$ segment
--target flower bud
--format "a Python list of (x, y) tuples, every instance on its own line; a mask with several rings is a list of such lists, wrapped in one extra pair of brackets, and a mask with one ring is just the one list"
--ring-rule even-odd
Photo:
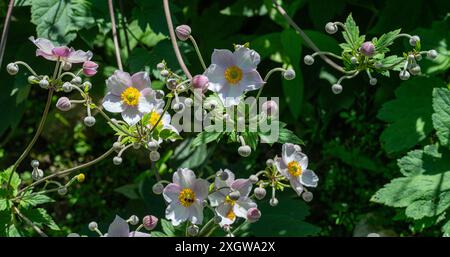
[(163, 99), (165, 95), (164, 91), (162, 90), (155, 90), (155, 98), (158, 99)]
[(78, 77), (74, 77), (71, 81), (72, 84), (81, 84), (82, 82), (82, 81), (81, 77), (77, 76)]
[(335, 34), (338, 30), (338, 28), (336, 24), (332, 22), (328, 22), (325, 26), (325, 29), (327, 33), (331, 34)]
[(277, 114), (278, 112), (278, 105), (275, 101), (271, 100), (269, 101), (267, 101), (262, 104), (262, 111), (268, 115), (268, 116), (272, 116)]
[(187, 25), (181, 25), (176, 27), (176, 34), (179, 40), (184, 41), (185, 41), (190, 38), (191, 32), (191, 28)]
[(158, 63), (157, 65), (157, 69), (160, 71), (164, 70), (165, 68), (165, 64), (163, 63)]
[(234, 201), (237, 201), (240, 197), (241, 196), (239, 191), (233, 191), (229, 194), (229, 198)]
[(116, 152), (120, 151), (123, 147), (123, 145), (119, 142), (114, 142), (113, 145), (113, 147)]
[(353, 55), (350, 59), (350, 62), (353, 64), (357, 64), (358, 63), (358, 59), (354, 56)]
[(69, 93), (71, 92), (73, 88), (70, 82), (65, 82), (62, 86), (62, 88), (64, 92)]
[(187, 230), (187, 231), (190, 236), (197, 236), (199, 232), (199, 227), (193, 224), (189, 226)]
[(415, 57), (416, 60), (418, 61), (422, 60), (422, 55), (420, 54), (416, 54)]
[(430, 49), (427, 53), (427, 57), (431, 59), (435, 59), (438, 55), (437, 51), (433, 49), (431, 51)]
[(364, 55), (368, 57), (372, 57), (375, 53), (375, 47), (373, 43), (369, 41), (366, 41), (361, 45), (360, 52)]
[(259, 180), (259, 179), (256, 175), (252, 175), (249, 177), (249, 181), (253, 184), (256, 184)]
[(416, 35), (412, 36), (409, 40), (409, 44), (414, 47), (414, 45), (415, 47), (417, 43), (420, 42), (420, 37)]
[(44, 89), (48, 89), (49, 85), (49, 83), (47, 79), (43, 79), (39, 81), (39, 86)]
[(202, 91), (203, 93), (207, 91), (209, 85), (209, 81), (207, 77), (203, 75), (197, 75), (192, 78), (192, 85), (194, 89), (197, 89)]
[(295, 144), (294, 147), (294, 148), (297, 152), (301, 152), (302, 150), (300, 146)]
[(58, 194), (62, 196), (66, 194), (67, 194), (67, 187), (64, 186), (62, 187), (57, 190)]
[(266, 195), (266, 191), (265, 189), (261, 187), (256, 187), (258, 188), (255, 188), (254, 192), (255, 196), (258, 200), (262, 200)]
[(38, 168), (40, 164), (38, 160), (32, 160), (31, 163), (31, 167), (34, 169)]
[(302, 193), (302, 197), (305, 202), (311, 202), (313, 198), (313, 196), (312, 192), (307, 191)]
[(18, 73), (19, 69), (18, 65), (15, 63), (9, 63), (6, 68), (8, 73), (11, 75), (16, 75)]
[(91, 82), (87, 81), (86, 80), (83, 84), (83, 89), (87, 91), (91, 90), (92, 86)]
[(420, 66), (416, 64), (417, 65), (415, 65), (409, 69), (409, 72), (413, 75), (417, 75), (421, 73), (421, 68)]
[(83, 74), (89, 77), (94, 76), (97, 72), (97, 70), (99, 66), (97, 63), (90, 61), (85, 61), (83, 64)]
[(28, 76), (27, 80), (29, 84), (33, 84), (37, 82), (36, 81), (38, 78), (32, 75), (31, 75), (29, 76)]
[(148, 215), (143, 218), (143, 225), (145, 229), (149, 230), (149, 231), (154, 229), (157, 226), (158, 222), (158, 218), (152, 215)]
[(315, 61), (313, 56), (309, 55), (305, 55), (304, 59), (304, 63), (307, 65), (312, 65), (314, 62)]
[(341, 93), (343, 89), (342, 85), (338, 84), (333, 84), (331, 89), (334, 94), (339, 94)]
[(159, 146), (158, 142), (157, 142), (153, 140), (151, 141), (147, 144), (147, 145), (150, 151), (154, 151), (158, 150)]
[(88, 227), (90, 231), (96, 231), (94, 230), (98, 229), (98, 225), (97, 223), (93, 221), (94, 222), (90, 222), (88, 226)]
[(123, 161), (121, 157), (119, 156), (115, 156), (113, 159), (113, 164), (116, 165), (120, 165), (122, 162)]
[(287, 69), (287, 70), (282, 73), (282, 74), (284, 78), (284, 79), (288, 80), (292, 80), (295, 79), (296, 75), (295, 71), (292, 69)]
[(135, 215), (131, 215), (129, 219), (128, 218), (128, 222), (132, 225), (137, 225), (139, 222), (139, 218)]
[(69, 99), (70, 98), (64, 97), (60, 97), (57, 102), (56, 105), (57, 108), (62, 111), (67, 111), (71, 109), (71, 103)]
[(184, 102), (185, 106), (188, 107), (192, 107), (193, 105), (193, 100), (190, 98), (186, 98)]
[(177, 81), (178, 80), (174, 79), (170, 78), (172, 79), (168, 79), (166, 85), (169, 90), (173, 90), (176, 89), (177, 85)]
[(81, 173), (77, 175), (76, 178), (79, 183), (80, 183), (84, 182), (85, 178), (85, 175), (82, 173)]
[(34, 180), (38, 180), (42, 178), (43, 178), (44, 175), (43, 170), (42, 170), (38, 168), (34, 168), (32, 171), (31, 175), (33, 179)]
[(279, 202), (277, 198), (273, 197), (272, 197), (269, 202), (269, 204), (273, 207), (277, 206)]
[(270, 167), (270, 165), (271, 167), (274, 163), (273, 159), (270, 159), (266, 160), (266, 165)]
[(160, 159), (160, 155), (158, 151), (151, 151), (149, 155), (150, 160), (153, 162), (155, 162), (159, 160)]
[(92, 116), (88, 116), (84, 118), (84, 124), (89, 127), (91, 127), (95, 125), (96, 121), (96, 119)]
[(69, 62), (64, 62), (62, 68), (64, 71), (68, 71), (72, 68), (72, 64)]
[(176, 103), (172, 106), (172, 107), (175, 112), (180, 112), (184, 110), (184, 104), (180, 102)]
[(169, 71), (165, 69), (161, 71), (160, 74), (162, 77), (168, 77), (169, 75)]
[(251, 223), (253, 223), (259, 220), (261, 216), (261, 212), (256, 208), (252, 207), (253, 208), (248, 209), (247, 214), (247, 220)]
[(369, 84), (372, 85), (376, 85), (377, 83), (377, 78), (372, 78), (369, 80)]
[(217, 176), (222, 180), (224, 181), (228, 179), (229, 178), (229, 174), (226, 172), (222, 170), (221, 170), (217, 172)]
[(152, 190), (154, 194), (159, 195), (163, 193), (164, 187), (161, 183), (156, 183), (152, 186)]
[(251, 153), (251, 148), (247, 145), (243, 145), (245, 146), (240, 146), (238, 149), (238, 153), (243, 157), (248, 157)]
[(404, 70), (402, 70), (401, 72), (400, 70), (399, 77), (401, 80), (408, 80), (410, 77), (410, 73), (408, 71)]

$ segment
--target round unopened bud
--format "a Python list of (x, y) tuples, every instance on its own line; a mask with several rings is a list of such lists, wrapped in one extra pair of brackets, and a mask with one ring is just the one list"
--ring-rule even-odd
[(44, 174), (43, 170), (42, 170), (38, 168), (33, 168), (31, 175), (33, 179), (34, 180), (38, 180), (42, 178), (43, 178)]
[(117, 156), (113, 158), (113, 164), (116, 165), (120, 165), (122, 162), (123, 161), (121, 157), (119, 156)]
[(431, 59), (435, 59), (438, 55), (437, 51), (433, 49), (431, 51), (430, 49), (427, 53), (427, 57)]
[(273, 159), (270, 159), (266, 160), (266, 165), (270, 167), (270, 165), (271, 167), (274, 163)]
[(229, 194), (229, 198), (234, 201), (237, 201), (240, 197), (241, 196), (239, 191), (233, 191)]
[(152, 162), (155, 162), (159, 160), (160, 159), (160, 155), (158, 151), (150, 151), (149, 157)]
[(251, 175), (249, 178), (249, 180), (252, 184), (256, 184), (259, 180), (258, 176), (254, 175)]
[(333, 84), (331, 88), (332, 92), (335, 94), (339, 94), (341, 93), (343, 89), (342, 85), (338, 84)]
[(90, 231), (94, 231), (98, 229), (98, 225), (97, 223), (93, 221), (92, 223), (91, 221), (88, 225), (88, 227)]
[(81, 173), (77, 175), (76, 178), (79, 183), (80, 183), (84, 182), (85, 178), (85, 175), (82, 173)]
[(313, 200), (313, 193), (309, 191), (304, 192), (302, 193), (302, 197), (305, 202), (309, 202)]
[(369, 80), (369, 84), (372, 85), (372, 86), (377, 84), (377, 78), (372, 78)]
[(269, 202), (269, 204), (273, 207), (277, 206), (279, 202), (277, 198), (273, 197), (272, 197)]
[(38, 168), (40, 164), (38, 160), (32, 160), (31, 162), (31, 166), (33, 169)]
[(309, 55), (305, 55), (304, 59), (304, 63), (307, 65), (312, 65), (314, 62), (315, 61), (313, 56)]
[(138, 217), (135, 215), (131, 215), (129, 219), (128, 220), (131, 225), (135, 225), (139, 224), (139, 220), (140, 221)]
[(288, 80), (292, 80), (295, 79), (296, 75), (295, 71), (292, 69), (287, 69), (287, 70), (282, 73), (282, 74), (284, 78), (284, 79)]
[(184, 110), (184, 104), (180, 102), (176, 103), (172, 106), (172, 107), (175, 112), (180, 112)]
[(168, 77), (169, 75), (169, 71), (166, 69), (162, 70), (161, 69), (160, 75), (163, 77)]
[(191, 236), (197, 236), (199, 232), (199, 227), (193, 224), (191, 225), (187, 228), (188, 235), (189, 234)]
[(69, 62), (64, 62), (62, 68), (64, 71), (68, 71), (72, 68), (72, 64)]
[(251, 148), (247, 145), (243, 145), (245, 146), (240, 146), (238, 149), (238, 153), (243, 157), (248, 157), (251, 153)]
[(261, 217), (261, 213), (260, 210), (254, 207), (253, 207), (249, 209), (248, 208), (247, 215), (247, 220), (251, 223), (257, 222), (260, 218)]
[(139, 149), (141, 146), (142, 145), (138, 142), (134, 142), (132, 146), (133, 146), (134, 149)]
[(151, 141), (147, 144), (148, 148), (150, 151), (154, 151), (158, 150), (159, 146), (158, 142), (151, 140), (153, 141)]
[(382, 68), (383, 66), (384, 65), (380, 62), (378, 61), (374, 63), (374, 67), (378, 69)]
[(57, 191), (59, 195), (65, 195), (66, 194), (68, 190), (67, 191), (67, 187), (63, 186), (64, 187), (60, 187)]
[(84, 124), (89, 127), (91, 127), (95, 125), (96, 121), (96, 119), (92, 116), (88, 116), (84, 118)]
[(145, 229), (149, 230), (149, 231), (154, 229), (157, 226), (158, 222), (158, 218), (152, 215), (148, 215), (143, 218), (143, 225)]
[(410, 73), (408, 71), (404, 70), (402, 70), (401, 72), (400, 70), (399, 77), (401, 80), (408, 80), (410, 77)]
[(65, 82), (62, 86), (62, 88), (64, 92), (69, 93), (71, 92), (73, 88), (70, 82)]
[(31, 75), (29, 76), (28, 76), (27, 80), (29, 84), (33, 84), (37, 82), (36, 81), (38, 78), (32, 75)]
[(328, 22), (325, 26), (325, 29), (327, 33), (331, 34), (335, 34), (338, 30), (338, 28), (336, 24), (332, 22)]
[(161, 183), (156, 183), (152, 186), (152, 190), (154, 194), (159, 195), (163, 193), (164, 187)]
[(357, 64), (358, 63), (358, 59), (354, 56), (353, 55), (350, 59), (350, 62), (353, 64)]
[(88, 91), (92, 89), (92, 85), (91, 82), (87, 81), (86, 80), (83, 84), (83, 89)]
[(298, 152), (301, 152), (302, 150), (300, 146), (298, 145), (294, 145), (294, 149)]
[(71, 83), (76, 84), (81, 84), (82, 82), (82, 78), (78, 76), (76, 77), (74, 77), (71, 81)]
[(163, 63), (158, 63), (157, 66), (156, 66), (159, 71), (161, 71), (165, 69), (165, 64)]
[(6, 68), (8, 73), (11, 75), (16, 75), (18, 73), (19, 69), (18, 65), (15, 63), (9, 63)]
[(176, 27), (176, 34), (179, 40), (184, 41), (185, 41), (190, 38), (191, 32), (191, 28), (187, 25), (181, 25)]
[(185, 106), (188, 107), (192, 107), (193, 105), (193, 100), (190, 98), (186, 98), (184, 102)]
[(262, 200), (266, 195), (266, 193), (267, 193), (265, 189), (261, 187), (256, 187), (258, 188), (255, 188), (254, 192), (255, 196), (258, 200)]
[(92, 61), (85, 61), (82, 66), (83, 68), (82, 70), (84, 75), (88, 77), (94, 76), (97, 72), (97, 70), (99, 66), (98, 64)]
[(277, 114), (278, 112), (278, 105), (275, 101), (271, 100), (269, 101), (267, 101), (262, 104), (262, 111), (268, 115), (268, 116), (272, 116)]
[(218, 177), (222, 180), (224, 181), (228, 179), (229, 178), (229, 174), (226, 172), (222, 170), (221, 169), (218, 173)]
[(375, 53), (375, 47), (373, 43), (369, 41), (367, 41), (363, 43), (360, 48), (360, 52), (364, 55), (368, 57), (372, 57)]
[(166, 85), (169, 90), (173, 90), (176, 89), (177, 85), (177, 80), (175, 79), (168, 79)]
[(67, 111), (71, 109), (71, 103), (69, 99), (70, 98), (64, 97), (60, 97), (57, 102), (56, 105), (57, 108), (62, 111)]
[(164, 91), (162, 90), (155, 90), (155, 98), (158, 99), (163, 99), (165, 95)]
[(422, 55), (420, 54), (416, 54), (415, 57), (416, 60), (418, 61), (422, 60)]
[(207, 77), (203, 75), (197, 75), (192, 78), (192, 85), (194, 89), (196, 89), (200, 90), (204, 93), (208, 89), (209, 83), (209, 81)]
[(420, 37), (416, 35), (412, 36), (409, 40), (409, 44), (412, 46), (416, 46), (419, 41), (420, 43)]
[(417, 75), (421, 73), (421, 68), (420, 66), (416, 64), (417, 65), (415, 65), (409, 69), (409, 72), (413, 75)]
[(113, 145), (113, 147), (116, 152), (120, 151), (123, 147), (123, 145), (119, 142), (114, 142)]
[(48, 89), (49, 85), (49, 84), (48, 80), (44, 79), (43, 79), (39, 81), (39, 86), (44, 89)]

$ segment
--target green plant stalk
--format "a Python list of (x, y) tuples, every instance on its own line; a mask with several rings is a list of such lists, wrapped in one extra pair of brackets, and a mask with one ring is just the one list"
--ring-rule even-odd
[(29, 225), (42, 237), (48, 237), (45, 233), (30, 220), (25, 216), (21, 213), (17, 207), (14, 207), (13, 209), (15, 213)]
[(204, 236), (202, 235), (206, 235), (206, 232), (209, 232), (211, 226), (214, 225), (214, 217), (210, 219), (202, 228), (199, 233), (199, 237)]
[(204, 70), (208, 69), (207, 68), (205, 64), (204, 60), (194, 37), (190, 36), (189, 37), (189, 38), (192, 43), (194, 47), (198, 57)]

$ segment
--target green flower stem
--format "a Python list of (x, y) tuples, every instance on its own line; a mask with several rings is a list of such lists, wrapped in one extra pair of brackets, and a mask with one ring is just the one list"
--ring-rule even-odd
[(204, 60), (194, 37), (190, 36), (189, 37), (189, 38), (193, 45), (196, 51), (198, 57), (204, 70), (208, 69), (207, 68), (205, 64)]
[[(269, 71), (266, 75), (264, 79), (264, 82), (267, 82), (273, 73), (278, 72), (276, 71), (285, 72), (286, 70), (286, 69), (278, 67), (276, 68), (274, 68)], [(265, 84), (263, 84), (258, 92), (256, 99), (257, 98), (258, 98), (262, 89)]]
[(398, 38), (405, 37), (409, 39), (413, 37), (412, 36), (408, 34), (404, 33), (402, 33), (398, 34), (397, 36), (395, 36), (394, 40)]
[(109, 117), (106, 113), (104, 113), (102, 109), (96, 106), (95, 108), (99, 111), (99, 112), (107, 121), (113, 125), (119, 130), (125, 134), (131, 137), (135, 138), (137, 137), (133, 135), (124, 130), (123, 129), (123, 128), (118, 125), (113, 121)]
[(30, 220), (25, 216), (21, 213), (17, 207), (13, 207), (14, 212), (30, 226), (42, 237), (48, 237), (43, 231)]
[(119, 157), (127, 150), (134, 145), (132, 144), (130, 144), (126, 146), (120, 150), (117, 156), (119, 156)]
[(311, 55), (313, 57), (317, 56), (317, 55), (321, 56), (319, 55), (326, 55), (331, 56), (338, 59), (342, 60), (342, 57), (330, 52), (322, 51), (318, 52), (316, 52)]
[(232, 231), (233, 236), (234, 235), (242, 229), (244, 225), (248, 223), (247, 219), (246, 221), (245, 219), (237, 228)]
[(52, 81), (56, 79), (57, 77), (57, 75), (58, 69), (61, 64), (62, 67), (62, 63), (59, 61), (59, 57), (58, 59), (55, 66), (52, 78)]
[(71, 72), (63, 72), (60, 76), (61, 79), (65, 76), (67, 75), (73, 77), (71, 78), (75, 78), (77, 76)]
[(171, 105), (172, 99), (173, 98), (169, 98), (168, 102), (166, 104), (165, 109), (164, 107), (163, 111), (155, 124), (150, 130), (148, 134), (151, 135), (151, 134), (157, 126), (158, 126), (164, 115), (167, 111), (170, 105)]
[(38, 75), (27, 63), (20, 61), (16, 61), (15, 64), (22, 65), (26, 67), (34, 76), (38, 77)]
[(114, 148), (111, 148), (102, 155), (91, 161), (81, 165), (64, 170), (57, 172), (38, 180), (20, 190), (19, 189), (18, 195), (33, 187), (50, 179), (59, 176), (65, 175), (75, 171), (89, 167), (101, 161), (110, 155), (114, 152), (115, 152)]
[(203, 226), (198, 235), (200, 236), (198, 237), (204, 236), (209, 232), (211, 228), (214, 224), (214, 218), (212, 218)]
[(353, 78), (359, 74), (359, 71), (358, 71), (354, 72), (355, 73), (349, 75), (343, 76), (337, 81), (337, 84), (339, 84), (345, 79), (349, 79)]

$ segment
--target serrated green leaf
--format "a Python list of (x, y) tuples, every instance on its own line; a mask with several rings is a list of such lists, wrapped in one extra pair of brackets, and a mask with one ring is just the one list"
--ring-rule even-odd
[(34, 223), (39, 226), (41, 227), (44, 225), (48, 226), (50, 229), (55, 230), (60, 230), (59, 226), (54, 222), (53, 218), (49, 215), (45, 209), (41, 208), (36, 208), (38, 209), (25, 209), (21, 210), (22, 214), (24, 215)]
[(442, 145), (447, 146), (450, 150), (450, 90), (446, 88), (436, 88), (433, 92), (433, 108), (435, 112), (432, 116), (433, 125), (436, 130), (436, 133)]
[(385, 53), (389, 51), (388, 47), (393, 44), (396, 37), (399, 33), (400, 33), (401, 29), (397, 29), (397, 30), (392, 31), (382, 35), (379, 39), (374, 42), (376, 52), (379, 54), (380, 53)]
[(304, 142), (296, 135), (291, 131), (285, 128), (280, 128), (279, 137), (277, 142), (281, 144), (287, 143), (291, 143), (300, 145), (304, 145)]
[(161, 225), (164, 232), (167, 236), (171, 237), (175, 236), (175, 229), (173, 225), (172, 225), (170, 221), (163, 219), (161, 219)]
[(25, 207), (31, 206), (35, 206), (46, 203), (54, 202), (55, 201), (51, 198), (43, 194), (36, 194), (36, 195), (29, 196), (31, 195), (26, 195), (22, 198), (20, 202), (20, 206)]
[(350, 14), (347, 18), (345, 24), (344, 23), (345, 29), (342, 33), (344, 38), (347, 43), (351, 48), (354, 51), (358, 51), (358, 50), (360, 46), (364, 41), (365, 37), (359, 35), (359, 27), (358, 27), (353, 19), (352, 14)]
[(164, 232), (157, 231), (153, 231), (150, 233), (152, 237), (167, 237), (169, 236), (163, 233)]
[(203, 144), (207, 144), (213, 141), (219, 141), (223, 134), (222, 132), (210, 132), (204, 131), (200, 133), (199, 133), (191, 143), (191, 147), (197, 147)]

